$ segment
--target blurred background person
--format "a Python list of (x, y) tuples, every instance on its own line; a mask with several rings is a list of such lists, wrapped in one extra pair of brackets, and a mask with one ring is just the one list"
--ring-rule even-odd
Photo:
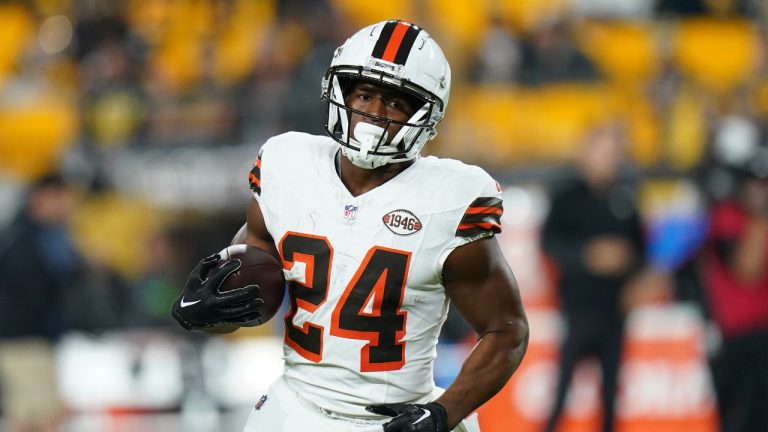
[(178, 247), (174, 241), (174, 237), (180, 235), (169, 228), (152, 234), (146, 244), (146, 254), (143, 270), (136, 284), (136, 312), (133, 324), (145, 327), (167, 328), (175, 324), (167, 313), (168, 308), (172, 306), (178, 291), (179, 279), (184, 276), (176, 274), (175, 270), (181, 266), (177, 264), (178, 258), (174, 252), (174, 248)]
[(520, 56), (520, 82), (531, 86), (573, 81), (594, 81), (600, 76), (593, 63), (576, 42), (573, 32), (573, 23), (566, 19), (545, 20), (531, 31), (527, 38), (523, 40)]
[(577, 162), (577, 176), (552, 195), (550, 211), (544, 223), (542, 235), (542, 246), (557, 268), (560, 307), (564, 318), (565, 336), (560, 348), (560, 369), (552, 411), (545, 428), (546, 432), (555, 431), (561, 415), (574, 371), (578, 363), (586, 357), (594, 357), (599, 361), (602, 373), (602, 431), (614, 431), (615, 404), (624, 333), (625, 312), (621, 306), (622, 291), (631, 276), (642, 268), (644, 260), (644, 241), (640, 218), (632, 189), (619, 176), (625, 153), (625, 142), (617, 125), (607, 122), (598, 126), (588, 133)]
[(477, 51), (472, 59), (467, 65), (467, 76), (473, 81), (482, 84), (502, 84), (517, 81), (521, 54), (520, 42), (507, 22), (497, 16), (490, 16), (486, 29), (479, 43)]
[(699, 262), (707, 308), (719, 336), (719, 342), (712, 351), (711, 358), (712, 375), (718, 402), (721, 432), (749, 432), (768, 431), (768, 147), (761, 143), (752, 123), (736, 123), (732, 118), (730, 126), (722, 126), (716, 135), (714, 145), (715, 161), (732, 177), (733, 187), (730, 193), (714, 202), (709, 215), (709, 231)]
[(2, 385), (3, 411), (7, 416), (9, 432), (57, 432), (62, 409), (57, 383), (54, 348), (57, 340), (68, 328), (64, 299), (81, 274), (81, 259), (69, 235), (67, 225), (75, 203), (74, 191), (60, 175), (48, 175), (34, 182), (29, 189), (24, 206), (15, 221), (0, 237), (0, 381)]

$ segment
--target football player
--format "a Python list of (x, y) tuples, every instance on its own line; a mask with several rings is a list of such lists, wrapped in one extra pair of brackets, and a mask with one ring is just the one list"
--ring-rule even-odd
[[(493, 235), (501, 231), (501, 188), (483, 169), (453, 160), (419, 156), (422, 148), (435, 134), (448, 102), (452, 74), (442, 50), (423, 28), (395, 19), (362, 28), (337, 49), (322, 82), (322, 97), (328, 102), (327, 137), (291, 132), (273, 137), (264, 144), (249, 175), (252, 192), (246, 223), (232, 241), (267, 249), (282, 261), (288, 283), (290, 311), (285, 315), (284, 372), (250, 414), (245, 432), (365, 431), (418, 432), (479, 431), (475, 410), (501, 389), (519, 365), (527, 348), (528, 325), (514, 277)], [(219, 294), (216, 287), (239, 264), (231, 262), (214, 271), (216, 254), (193, 270), (185, 292), (203, 299), (198, 304), (188, 297), (184, 308), (176, 301), (173, 314), (187, 328), (225, 333), (250, 324), (259, 313), (260, 300), (257, 288), (247, 287), (237, 296)], [(453, 383), (445, 390), (434, 387), (433, 366), (439, 333), (451, 302), (477, 333), (479, 340)]]

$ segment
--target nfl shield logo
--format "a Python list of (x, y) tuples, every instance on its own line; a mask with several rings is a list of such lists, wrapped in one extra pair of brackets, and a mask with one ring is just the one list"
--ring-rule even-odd
[(344, 215), (343, 215), (346, 222), (350, 223), (354, 221), (356, 217), (356, 214), (358, 210), (359, 206), (351, 205), (353, 204), (347, 204), (349, 205), (345, 205), (344, 210)]

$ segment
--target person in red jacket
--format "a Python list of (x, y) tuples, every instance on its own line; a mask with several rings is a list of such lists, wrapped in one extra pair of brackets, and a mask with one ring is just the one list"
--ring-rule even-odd
[(721, 344), (712, 359), (712, 370), (720, 417), (721, 432), (768, 432), (768, 177), (751, 170), (743, 170), (736, 196), (717, 201), (711, 209), (709, 235), (702, 252), (701, 271), (709, 311), (721, 337)]

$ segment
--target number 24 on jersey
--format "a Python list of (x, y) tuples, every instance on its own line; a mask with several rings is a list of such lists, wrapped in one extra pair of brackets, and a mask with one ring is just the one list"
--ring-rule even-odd
[[(404, 337), (407, 312), (401, 310), (411, 256), (410, 252), (375, 246), (369, 251), (342, 295), (332, 314), (330, 336), (369, 341), (361, 351), (360, 368), (361, 372), (390, 371), (401, 369), (405, 361), (405, 343), (399, 341)], [(279, 248), (282, 259), (289, 264), (298, 261), (306, 263), (305, 282), (292, 282), (289, 287), (290, 299), (290, 310), (285, 319), (286, 329), (285, 342), (307, 360), (321, 362), (323, 347), (323, 326), (306, 321), (302, 327), (294, 325), (294, 318), (300, 308), (312, 313), (327, 301), (331, 265), (333, 258), (333, 248), (325, 237), (288, 231), (280, 243)], [(370, 303), (371, 308), (365, 311)]]

